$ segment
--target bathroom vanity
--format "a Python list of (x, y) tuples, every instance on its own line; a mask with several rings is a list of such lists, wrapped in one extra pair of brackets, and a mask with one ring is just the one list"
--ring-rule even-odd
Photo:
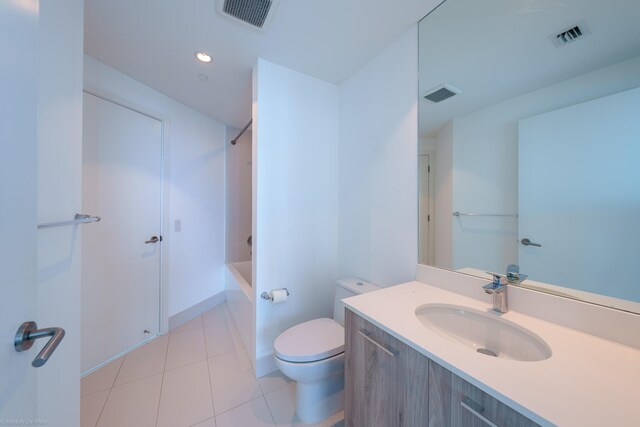
[[(414, 281), (345, 300), (346, 310), (345, 422), (347, 426), (510, 426), (640, 426), (640, 415), (636, 410), (636, 388), (640, 381), (640, 350), (514, 311), (501, 315), (492, 312), (490, 303), (423, 283)], [(471, 342), (455, 335), (455, 327), (438, 330), (421, 322), (418, 315), (423, 307), (435, 304), (470, 311), (521, 329), (523, 334), (542, 340), (548, 346), (549, 354), (537, 355), (516, 345), (514, 354), (509, 353), (510, 343), (496, 344), (496, 355), (480, 354)]]
[(346, 361), (345, 421), (347, 426), (480, 426), (489, 425), (518, 427), (533, 426), (537, 424), (402, 342), (348, 309), (346, 319)]

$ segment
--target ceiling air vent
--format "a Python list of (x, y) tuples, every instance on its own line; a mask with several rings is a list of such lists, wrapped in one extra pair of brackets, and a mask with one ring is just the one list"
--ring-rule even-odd
[(554, 45), (557, 47), (561, 47), (573, 42), (586, 36), (592, 33), (584, 21), (580, 21), (580, 22), (574, 25), (570, 26), (558, 33), (550, 36), (549, 37)]
[(231, 17), (246, 24), (250, 25), (255, 28), (264, 30), (271, 19), (275, 10), (279, 0), (217, 0), (218, 11), (224, 15)]
[(451, 85), (447, 84), (442, 84), (427, 91), (422, 96), (427, 100), (434, 103), (438, 103), (450, 98), (456, 95), (461, 93), (461, 90)]

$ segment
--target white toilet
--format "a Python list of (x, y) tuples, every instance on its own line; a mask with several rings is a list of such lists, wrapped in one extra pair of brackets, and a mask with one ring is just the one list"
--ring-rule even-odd
[(274, 343), (275, 360), (278, 367), (285, 375), (297, 382), (296, 414), (304, 423), (316, 423), (328, 417), (344, 408), (344, 351), (345, 345), (344, 322), (344, 306), (341, 299), (380, 289), (374, 285), (354, 278), (340, 280), (336, 283), (333, 319), (325, 318), (316, 319), (293, 326), (278, 336)]

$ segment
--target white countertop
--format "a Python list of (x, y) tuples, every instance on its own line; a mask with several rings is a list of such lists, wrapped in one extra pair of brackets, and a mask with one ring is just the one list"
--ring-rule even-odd
[(454, 304), (490, 312), (490, 297), (487, 303), (419, 282), (414, 281), (343, 300), (347, 307), (408, 345), (494, 397), (505, 403), (541, 425), (574, 426), (580, 427), (595, 426), (640, 426), (640, 350), (622, 345), (513, 311), (500, 316), (526, 328), (543, 338), (554, 352), (548, 360), (533, 362), (524, 362), (488, 357), (445, 339), (426, 328), (415, 315), (415, 310), (424, 304), (435, 303)]

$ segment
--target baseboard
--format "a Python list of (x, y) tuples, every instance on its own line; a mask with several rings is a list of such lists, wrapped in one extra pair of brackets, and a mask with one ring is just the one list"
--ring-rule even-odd
[(275, 360), (274, 355), (270, 353), (271, 354), (264, 355), (256, 359), (255, 372), (258, 379), (270, 373), (278, 370)]
[(225, 301), (226, 299), (225, 291), (224, 290), (187, 309), (175, 314), (169, 318), (169, 330), (172, 330), (184, 324), (200, 315)]

